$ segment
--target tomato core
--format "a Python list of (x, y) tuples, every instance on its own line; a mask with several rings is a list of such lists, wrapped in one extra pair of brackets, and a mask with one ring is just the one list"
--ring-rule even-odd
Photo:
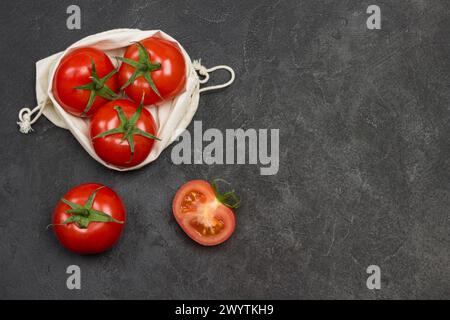
[(214, 217), (214, 206), (215, 202), (207, 202), (207, 197), (203, 193), (196, 191), (191, 191), (186, 194), (183, 199), (181, 205), (182, 213), (188, 213), (192, 214), (192, 218), (189, 223), (191, 227), (204, 236), (210, 236), (218, 234), (224, 227), (224, 222)]

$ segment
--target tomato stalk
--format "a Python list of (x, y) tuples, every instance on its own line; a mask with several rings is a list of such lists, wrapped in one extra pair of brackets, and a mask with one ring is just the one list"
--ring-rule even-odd
[(85, 204), (82, 206), (62, 198), (61, 201), (68, 205), (72, 209), (66, 210), (67, 214), (68, 213), (72, 215), (64, 221), (61, 225), (65, 225), (71, 223), (75, 223), (79, 228), (84, 229), (88, 228), (89, 224), (92, 222), (112, 222), (116, 223), (123, 224), (124, 222), (115, 219), (109, 215), (103, 212), (93, 209), (93, 205), (97, 192), (103, 188), (103, 186), (94, 191), (89, 197)]
[(120, 88), (123, 90), (135, 81), (139, 77), (143, 77), (149, 84), (153, 91), (157, 94), (159, 98), (163, 99), (158, 90), (151, 76), (151, 72), (161, 69), (161, 64), (151, 62), (149, 54), (147, 50), (139, 41), (134, 44), (137, 46), (139, 53), (139, 60), (137, 61), (123, 57), (117, 57), (115, 58), (135, 68), (134, 72), (124, 85)]
[(222, 188), (219, 187), (219, 183), (226, 184), (229, 188), (231, 184), (225, 180), (224, 179), (216, 178), (211, 183), (211, 185), (215, 193), (217, 200), (223, 204), (224, 205), (232, 209), (236, 209), (240, 207), (241, 203), (241, 199), (236, 194), (234, 189), (222, 192), (221, 191)]
[(108, 74), (102, 78), (99, 78), (97, 74), (95, 64), (91, 57), (91, 74), (90, 79), (93, 81), (84, 85), (74, 87), (74, 89), (83, 90), (90, 90), (90, 96), (87, 104), (81, 116), (85, 116), (92, 106), (96, 97), (99, 96), (108, 100), (116, 100), (119, 96), (108, 87), (106, 83), (116, 72), (117, 74), (117, 69), (115, 69)]
[(122, 134), (122, 142), (127, 140), (130, 147), (131, 156), (130, 157), (130, 162), (134, 154), (135, 149), (134, 136), (139, 135), (147, 138), (156, 140), (160, 141), (161, 139), (153, 135), (138, 128), (136, 124), (142, 112), (143, 105), (144, 99), (144, 95), (135, 113), (128, 119), (120, 106), (115, 106), (114, 108), (118, 115), (120, 122), (119, 127), (105, 131), (92, 138), (95, 139), (103, 137), (114, 134)]

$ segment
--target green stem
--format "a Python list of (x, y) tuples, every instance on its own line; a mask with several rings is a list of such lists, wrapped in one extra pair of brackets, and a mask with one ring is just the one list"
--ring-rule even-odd
[(111, 72), (102, 78), (99, 78), (97, 74), (95, 64), (93, 59), (91, 57), (91, 74), (90, 79), (93, 80), (89, 83), (84, 85), (74, 87), (74, 89), (81, 90), (90, 90), (90, 96), (86, 106), (81, 115), (81, 116), (85, 116), (91, 108), (97, 96), (101, 97), (108, 100), (116, 100), (119, 96), (106, 85), (106, 81), (110, 79), (116, 72), (117, 74), (117, 69), (112, 70)]
[(137, 79), (137, 78), (142, 77), (147, 81), (153, 91), (162, 99), (162, 97), (153, 80), (151, 76), (151, 72), (161, 69), (161, 64), (157, 62), (151, 62), (149, 54), (147, 50), (139, 41), (135, 43), (139, 52), (138, 61), (122, 57), (117, 57), (115, 58), (125, 63), (136, 69), (127, 81), (121, 88), (121, 90), (125, 89)]
[(214, 190), (217, 200), (226, 206), (232, 209), (236, 209), (240, 207), (241, 203), (241, 199), (236, 194), (234, 189), (223, 192), (220, 191), (224, 188), (220, 188), (219, 183), (222, 184), (226, 184), (227, 186), (226, 190), (227, 189), (231, 186), (231, 184), (225, 180), (220, 178), (217, 178), (212, 180), (211, 184)]
[(71, 216), (62, 223), (60, 224), (53, 224), (48, 226), (57, 226), (66, 225), (71, 223), (75, 223), (79, 228), (84, 229), (88, 228), (89, 224), (92, 222), (110, 222), (122, 224), (125, 222), (121, 221), (115, 219), (111, 216), (103, 212), (93, 209), (93, 205), (97, 194), (104, 186), (98, 188), (90, 195), (88, 199), (83, 206), (77, 204), (67, 200), (63, 198), (61, 201), (68, 205), (71, 209), (65, 211)]
[(140, 103), (135, 113), (128, 119), (119, 105), (114, 107), (118, 115), (120, 122), (119, 127), (115, 128), (105, 131), (92, 138), (97, 139), (110, 135), (115, 134), (122, 134), (122, 141), (128, 140), (127, 141), (130, 147), (130, 152), (131, 156), (129, 161), (131, 161), (134, 155), (135, 148), (134, 137), (135, 135), (139, 135), (147, 138), (157, 140), (159, 141), (162, 140), (157, 137), (138, 128), (136, 124), (142, 112), (143, 105), (144, 99), (144, 95), (143, 95)]

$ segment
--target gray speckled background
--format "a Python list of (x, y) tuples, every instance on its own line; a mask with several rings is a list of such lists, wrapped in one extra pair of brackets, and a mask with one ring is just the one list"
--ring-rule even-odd
[[(0, 159), (0, 298), (87, 299), (134, 298), (287, 298), (291, 299), (330, 298), (353, 299), (450, 298), (450, 159), (450, 2), (445, 0), (377, 1), (328, 0), (292, 1), (4, 1), (0, 1), (1, 119), (0, 133), (3, 143)], [(259, 166), (245, 165), (172, 165), (169, 147), (155, 163), (135, 172), (119, 173), (106, 169), (91, 159), (69, 133), (41, 118), (32, 135), (20, 135), (15, 124), (20, 107), (35, 105), (34, 90), (35, 62), (64, 48), (84, 36), (117, 27), (161, 29), (178, 39), (193, 58), (202, 58), (205, 65), (228, 64), (236, 70), (237, 78), (233, 86), (220, 92), (203, 95), (195, 119), (203, 121), (204, 128), (280, 128), (280, 170), (276, 176), (259, 176)], [(124, 236), (114, 249), (100, 256), (84, 257), (69, 253), (59, 245), (51, 230), (45, 230), (56, 202), (71, 187), (86, 181), (101, 182), (113, 188), (122, 196), (129, 214)], [(178, 187), (187, 179), (221, 176), (233, 182), (244, 198), (244, 204), (237, 214), (238, 224), (234, 236), (223, 245), (213, 248), (202, 248), (185, 236), (172, 217), (171, 200)], [(82, 30), (66, 30), (66, 7), (77, 2), (82, 8)], [(376, 3), (382, 8), (382, 31), (366, 30), (366, 7)], [(82, 290), (67, 290), (65, 268), (75, 263), (82, 268)], [(366, 289), (366, 266), (378, 264), (382, 272), (382, 290)]]

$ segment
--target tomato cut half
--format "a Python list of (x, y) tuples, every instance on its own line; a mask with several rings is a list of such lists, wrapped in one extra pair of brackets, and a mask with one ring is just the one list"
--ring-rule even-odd
[(205, 246), (213, 246), (222, 243), (228, 239), (235, 230), (235, 216), (231, 208), (221, 202), (222, 198), (216, 192), (211, 184), (203, 180), (192, 180), (183, 185), (177, 192), (173, 201), (173, 213), (177, 222), (189, 237), (198, 243)]

